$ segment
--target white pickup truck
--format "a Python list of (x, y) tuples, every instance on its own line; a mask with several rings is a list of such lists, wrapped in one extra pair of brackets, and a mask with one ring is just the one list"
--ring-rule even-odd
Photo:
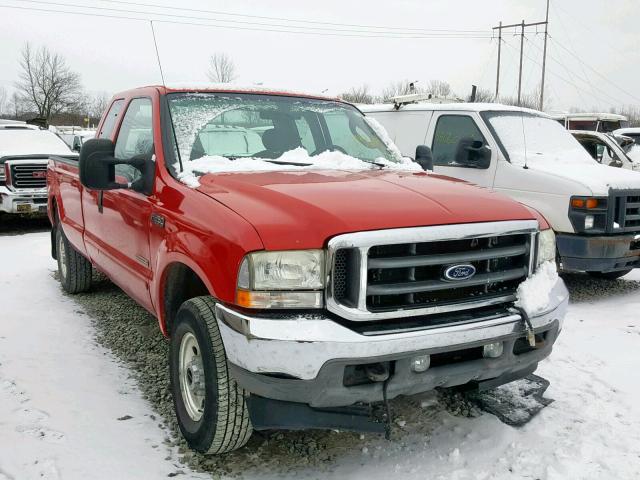
[(550, 117), (538, 111), (494, 104), (418, 104), (403, 105), (384, 104), (362, 106), (362, 112), (382, 123), (404, 155), (413, 157), (419, 144), (431, 147), (435, 172), (465, 180), (509, 195), (543, 214), (557, 234), (557, 245), (561, 267), (566, 271), (583, 271), (602, 278), (617, 278), (640, 266), (640, 173), (608, 167), (595, 162), (570, 133)]
[(76, 154), (69, 149), (62, 139), (50, 131), (41, 129), (35, 126), (17, 122), (1, 122), (0, 127), (0, 212), (11, 213), (47, 213), (47, 184), (46, 173), (49, 155), (77, 158)]

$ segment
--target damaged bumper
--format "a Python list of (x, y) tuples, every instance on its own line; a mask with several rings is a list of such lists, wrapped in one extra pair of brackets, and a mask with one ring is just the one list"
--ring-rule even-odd
[[(218, 304), (216, 314), (232, 373), (240, 385), (253, 394), (266, 398), (307, 404), (313, 407), (327, 407), (351, 405), (357, 402), (374, 402), (383, 400), (382, 382), (364, 381), (358, 376), (358, 367), (374, 363), (385, 363), (391, 372), (387, 385), (387, 397), (414, 394), (438, 387), (448, 387), (497, 379), (504, 383), (522, 377), (535, 370), (538, 362), (549, 355), (561, 328), (568, 301), (568, 292), (560, 278), (552, 290), (547, 310), (530, 318), (536, 337), (536, 347), (528, 347), (524, 322), (519, 313), (511, 309), (486, 309), (478, 312), (475, 317), (448, 326), (395, 331), (391, 333), (362, 334), (349, 323), (328, 315), (313, 315), (291, 318), (268, 318), (248, 316)], [(425, 372), (417, 373), (411, 369), (413, 357), (429, 354), (431, 365)], [(485, 358), (482, 353), (483, 345), (502, 342), (504, 352), (496, 358)]]
[(634, 234), (599, 236), (587, 236), (564, 234), (557, 234), (556, 239), (558, 251), (562, 262), (563, 270), (570, 271), (589, 271), (606, 272), (629, 269), (640, 267), (640, 235)]

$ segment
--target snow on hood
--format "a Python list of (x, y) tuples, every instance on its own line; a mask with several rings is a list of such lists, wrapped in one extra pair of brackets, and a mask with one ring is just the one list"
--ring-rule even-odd
[(64, 141), (55, 134), (46, 130), (24, 129), (0, 129), (0, 157), (19, 155), (66, 155), (75, 154), (69, 148)]
[(383, 168), (393, 170), (421, 172), (422, 168), (410, 159), (401, 157), (401, 161), (395, 162), (383, 158), (375, 159), (376, 164), (355, 158), (338, 151), (327, 151), (311, 157), (304, 148), (299, 147), (285, 153), (273, 161), (282, 162), (289, 162), (309, 165), (290, 165), (270, 162), (263, 158), (247, 157), (232, 159), (220, 156), (205, 156), (198, 159), (184, 162), (182, 172), (178, 163), (174, 166), (179, 180), (194, 189), (200, 186), (199, 177), (208, 173), (243, 172), (286, 171), (325, 170), (367, 170)]

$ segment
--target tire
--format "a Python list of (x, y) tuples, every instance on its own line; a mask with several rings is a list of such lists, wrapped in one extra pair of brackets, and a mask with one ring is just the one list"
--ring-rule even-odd
[(592, 277), (600, 279), (613, 280), (617, 279), (631, 272), (633, 269), (624, 270), (609, 272), (586, 272)]
[(245, 400), (246, 393), (230, 375), (225, 350), (214, 313), (215, 303), (212, 297), (204, 296), (194, 298), (184, 302), (178, 310), (172, 330), (169, 356), (171, 384), (175, 411), (179, 427), (190, 448), (204, 454), (219, 454), (241, 448), (249, 439), (253, 430)]
[(63, 288), (67, 293), (74, 294), (89, 291), (92, 281), (92, 266), (89, 260), (76, 251), (66, 238), (59, 223), (56, 229), (56, 252), (60, 281)]

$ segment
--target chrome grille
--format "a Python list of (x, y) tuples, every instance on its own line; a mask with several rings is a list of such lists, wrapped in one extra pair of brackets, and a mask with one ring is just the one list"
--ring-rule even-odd
[(10, 171), (11, 185), (17, 189), (41, 189), (46, 187), (46, 171), (47, 167), (46, 163), (12, 163), (10, 166)]
[[(329, 310), (350, 320), (370, 320), (414, 316), (455, 311), (515, 301), (516, 288), (529, 274), (532, 268), (534, 247), (538, 226), (536, 221), (514, 221), (459, 225), (413, 228), (356, 233), (339, 236), (329, 242), (330, 282), (327, 293), (327, 305)], [(464, 279), (454, 280), (445, 277), (444, 271), (458, 265), (471, 266), (475, 274)]]

